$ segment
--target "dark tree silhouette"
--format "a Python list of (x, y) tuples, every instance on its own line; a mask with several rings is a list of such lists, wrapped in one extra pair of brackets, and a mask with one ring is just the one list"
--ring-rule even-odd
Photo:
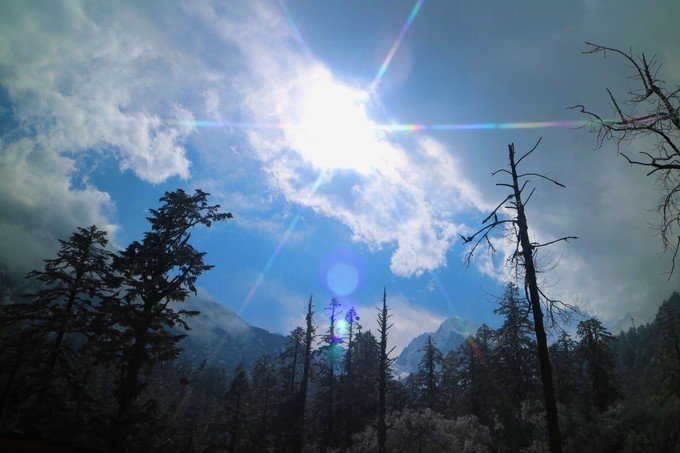
[(614, 373), (614, 365), (613, 356), (608, 345), (614, 340), (612, 336), (596, 317), (579, 322), (577, 329), (577, 335), (580, 341), (576, 347), (576, 353), (582, 358), (587, 383), (590, 388), (590, 397), (599, 413), (603, 412), (620, 396)]
[(313, 317), (314, 313), (313, 308), (313, 296), (310, 294), (307, 307), (303, 363), (303, 372), (300, 386), (299, 401), (296, 407), (295, 418), (297, 424), (293, 441), (293, 452), (301, 453), (303, 450), (305, 435), (304, 419), (306, 410), (308, 389), (312, 364), (313, 344), (316, 337), (316, 328), (314, 324)]
[(120, 428), (125, 425), (122, 421), (127, 415), (144, 386), (140, 376), (143, 367), (159, 361), (171, 360), (177, 357), (179, 350), (175, 344), (186, 335), (174, 333), (169, 329), (178, 328), (190, 330), (184, 318), (198, 315), (196, 311), (174, 310), (171, 304), (184, 301), (191, 292), (196, 293), (195, 283), (200, 275), (213, 267), (203, 262), (205, 253), (197, 251), (189, 242), (192, 228), (201, 225), (209, 228), (213, 223), (233, 217), (230, 213), (220, 213), (220, 205), (209, 205), (207, 199), (209, 194), (197, 189), (192, 196), (179, 189), (172, 192), (167, 192), (159, 200), (163, 203), (159, 209), (152, 209), (149, 219), (151, 227), (141, 242), (136, 241), (129, 245), (114, 261), (114, 268), (120, 277), (124, 295), (119, 303), (106, 304), (105, 321), (111, 328), (100, 340), (103, 358), (116, 360), (120, 375), (116, 392), (117, 402), (116, 425)]
[(680, 399), (680, 387), (677, 382), (680, 382), (680, 304), (678, 303), (680, 300), (676, 292), (675, 297), (663, 302), (659, 310), (655, 320), (660, 339), (658, 352), (657, 373), (660, 383), (660, 388), (662, 392), (668, 395), (674, 395)]
[(226, 416), (227, 420), (226, 428), (229, 434), (228, 449), (229, 452), (243, 451), (248, 451), (249, 444), (246, 435), (249, 428), (249, 423), (248, 418), (250, 409), (251, 397), (251, 386), (246, 372), (243, 368), (243, 363), (237, 367), (236, 373), (226, 394), (225, 399)]
[(351, 380), (352, 374), (352, 358), (354, 350), (354, 342), (355, 330), (362, 328), (358, 323), (360, 318), (355, 308), (351, 307), (347, 312), (345, 316), (345, 321), (347, 324), (347, 350), (345, 356), (345, 373), (348, 379)]
[(418, 398), (421, 404), (426, 407), (432, 409), (438, 409), (437, 405), (439, 398), (439, 382), (441, 375), (441, 369), (443, 358), (441, 351), (433, 344), (432, 337), (428, 335), (426, 344), (420, 350), (423, 354), (418, 367), (417, 379), (419, 390)]
[(328, 313), (330, 323), (326, 334), (322, 336), (324, 344), (320, 351), (323, 356), (321, 373), (322, 377), (320, 384), (326, 397), (324, 420), (325, 430), (324, 441), (327, 446), (334, 445), (336, 438), (335, 415), (336, 385), (336, 377), (335, 373), (337, 368), (341, 364), (339, 360), (341, 352), (340, 346), (343, 341), (342, 336), (338, 334), (336, 327), (338, 318), (342, 313), (340, 309), (341, 303), (333, 296), (325, 309)]
[[(661, 195), (657, 207), (661, 220), (659, 227), (664, 250), (670, 253), (672, 257), (669, 280), (674, 271), (680, 245), (680, 87), (667, 88), (658, 75), (661, 65), (653, 55), (650, 59), (643, 53), (637, 57), (630, 51), (626, 52), (613, 48), (587, 42), (588, 49), (583, 53), (588, 54), (602, 53), (605, 57), (608, 52), (623, 58), (633, 73), (631, 78), (638, 85), (631, 88), (625, 101), (618, 98), (607, 88), (607, 93), (616, 112), (616, 119), (609, 120), (589, 111), (582, 105), (573, 106), (589, 117), (592, 130), (598, 133), (598, 146), (601, 147), (605, 140), (614, 140), (620, 153), (628, 163), (645, 167), (648, 171), (647, 176), (656, 175), (656, 186)], [(647, 136), (654, 141), (645, 151), (640, 151), (641, 158), (634, 158), (621, 151), (622, 143), (637, 140), (644, 140)]]
[(575, 354), (576, 347), (576, 343), (567, 332), (562, 332), (561, 336), (551, 345), (550, 350), (553, 367), (557, 401), (564, 404), (573, 404), (581, 396), (582, 386), (580, 375)]
[[(537, 280), (537, 270), (534, 258), (537, 250), (548, 245), (577, 238), (573, 236), (564, 237), (542, 244), (530, 241), (525, 208), (535, 189), (533, 189), (524, 201), (522, 196), (530, 181), (527, 177), (533, 177), (549, 181), (561, 187), (565, 186), (546, 175), (533, 172), (518, 173), (518, 166), (523, 160), (536, 150), (541, 141), (540, 138), (536, 145), (517, 160), (513, 143), (508, 146), (509, 169), (499, 169), (491, 175), (502, 174), (510, 175), (510, 183), (497, 183), (498, 186), (507, 187), (511, 192), (482, 222), (485, 226), (471, 236), (461, 236), (464, 242), (471, 244), (465, 261), (469, 265), (475, 252), (481, 243), (486, 243), (493, 254), (495, 250), (490, 234), (498, 229), (503, 229), (505, 233), (511, 236), (515, 243), (515, 251), (509, 258), (511, 264), (514, 264), (518, 274), (523, 272), (525, 293), (530, 304), (537, 346), (537, 354), (540, 368), (550, 449), (553, 453), (563, 451), (558, 419), (558, 414), (551, 369), (542, 308), (542, 303), (546, 305), (552, 321), (555, 322), (555, 314), (568, 316), (570, 307), (557, 300), (548, 298), (539, 287)], [(499, 214), (504, 206), (509, 212), (515, 211), (515, 215), (508, 218), (499, 218)]]
[(344, 445), (349, 448), (352, 443), (351, 437), (353, 433), (357, 418), (357, 407), (359, 400), (363, 395), (357, 394), (355, 382), (354, 378), (353, 359), (356, 347), (355, 340), (357, 332), (361, 333), (361, 326), (358, 322), (360, 318), (355, 308), (351, 307), (346, 313), (344, 318), (347, 328), (347, 344), (344, 359), (344, 373), (340, 378), (340, 406), (338, 410), (344, 434), (343, 439)]
[(285, 348), (279, 357), (279, 362), (281, 366), (281, 372), (287, 389), (291, 395), (295, 392), (296, 381), (300, 372), (299, 367), (304, 350), (305, 332), (301, 327), (296, 327), (286, 338)]
[(272, 430), (269, 426), (271, 422), (277, 381), (276, 376), (276, 369), (270, 356), (264, 355), (259, 358), (253, 367), (252, 376), (252, 386), (253, 392), (252, 403), (255, 420), (255, 441), (258, 451), (267, 451), (267, 446), (269, 442), (269, 437)]
[(377, 320), (378, 320), (378, 330), (380, 337), (380, 355), (378, 381), (378, 396), (379, 400), (377, 428), (378, 430), (378, 445), (379, 453), (385, 453), (386, 449), (387, 423), (386, 425), (386, 400), (389, 377), (390, 377), (390, 365), (394, 360), (389, 357), (394, 348), (387, 350), (387, 343), (389, 331), (393, 324), (389, 320), (391, 316), (387, 302), (386, 288), (385, 287), (382, 300), (382, 305), (379, 309)]
[(474, 336), (470, 336), (456, 349), (449, 352), (445, 357), (442, 363), (442, 391), (447, 399), (445, 403), (452, 407), (451, 411), (459, 410), (454, 404), (459, 403), (461, 413), (456, 415), (471, 414), (476, 416), (481, 420), (492, 421), (492, 408), (498, 404), (494, 387), (494, 377), (492, 373), (492, 350), (494, 333), (487, 325), (483, 324), (479, 328)]
[(504, 316), (504, 322), (496, 334), (495, 360), (496, 364), (496, 370), (503, 378), (505, 394), (514, 402), (515, 409), (519, 410), (520, 403), (527, 398), (533, 385), (537, 373), (535, 355), (536, 346), (532, 338), (533, 326), (529, 317), (531, 310), (527, 301), (521, 299), (516, 285), (511, 283), (506, 286), (505, 294), (499, 301), (499, 307), (493, 312)]
[(44, 270), (35, 270), (29, 273), (27, 277), (38, 281), (43, 285), (37, 292), (28, 294), (23, 297), (25, 301), (11, 304), (1, 307), (0, 319), (16, 321), (24, 321), (24, 330), (18, 337), (19, 341), (29, 341), (30, 337), (40, 337), (43, 341), (45, 366), (40, 375), (36, 401), (37, 409), (41, 406), (50, 388), (59, 379), (73, 379), (73, 362), (77, 353), (72, 344), (68, 344), (64, 341), (66, 337), (72, 334), (90, 335), (93, 314), (97, 306), (106, 298), (115, 296), (114, 291), (110, 286), (112, 282), (111, 260), (113, 255), (107, 250), (108, 244), (106, 233), (93, 226), (79, 229), (66, 240), (59, 240), (60, 248), (56, 258), (45, 260)]

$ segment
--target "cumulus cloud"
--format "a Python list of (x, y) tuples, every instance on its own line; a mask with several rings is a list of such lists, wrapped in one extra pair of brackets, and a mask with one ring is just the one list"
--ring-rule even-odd
[[(0, 25), (0, 97), (7, 102), (1, 116), (0, 169), (4, 188), (0, 193), (0, 260), (21, 267), (32, 266), (78, 225), (96, 223), (114, 231), (113, 201), (79, 174), (78, 166), (86, 152), (114, 156), (120, 168), (154, 184), (172, 177), (190, 178), (191, 163), (185, 145), (194, 138), (191, 121), (195, 116), (228, 122), (243, 119), (274, 129), (251, 131), (245, 137), (251, 153), (223, 143), (225, 134), (243, 135), (228, 129), (211, 141), (201, 134), (203, 163), (217, 167), (244, 185), (237, 191), (216, 186), (210, 192), (223, 193), (224, 207), (243, 210), (246, 225), (277, 235), (288, 218), (266, 219), (258, 214), (269, 209), (274, 196), (348, 225), (354, 238), (374, 248), (392, 247), (391, 269), (398, 276), (412, 276), (443, 267), (458, 233), (468, 234), (476, 226), (463, 223), (492, 207), (497, 197), (488, 174), (489, 155), (480, 150), (490, 143), (502, 151), (507, 136), (474, 135), (481, 144), (463, 146), (462, 135), (397, 139), (386, 132), (375, 132), (368, 110), (376, 99), (365, 90), (370, 81), (341, 80), (302, 47), (275, 2), (221, 2), (208, 0), (164, 3), (163, 7), (80, 2), (16, 3), (4, 5)], [(627, 82), (620, 64), (604, 69), (578, 55), (583, 38), (618, 46), (658, 52), (672, 75), (679, 62), (673, 39), (678, 27), (664, 26), (663, 36), (650, 32), (625, 8), (611, 10), (618, 20), (603, 21), (611, 8), (583, 2), (541, 12), (547, 18), (535, 27), (535, 5), (525, 5), (515, 26), (497, 38), (486, 32), (505, 20), (509, 9), (502, 5), (469, 4), (449, 17), (487, 17), (466, 27), (446, 26), (462, 41), (470, 31), (485, 36), (478, 46), (459, 46), (451, 56), (474, 77), (456, 79), (467, 95), (454, 100), (470, 122), (523, 115), (530, 121), (536, 115), (559, 116), (562, 108), (603, 93), (608, 81), (622, 80), (613, 92), (625, 92)], [(554, 275), (557, 295), (590, 300), (603, 317), (667, 296), (678, 280), (666, 283), (651, 224), (655, 218), (644, 210), (656, 204), (648, 180), (627, 172), (612, 156), (593, 157), (594, 138), (553, 133), (557, 141), (544, 140), (546, 150), (536, 154), (537, 169), (557, 170), (569, 188), (563, 195), (544, 197), (540, 190), (534, 198), (529, 225), (537, 241), (572, 234), (583, 238), (574, 245), (556, 247), (554, 254), (561, 262)], [(413, 52), (413, 71), (427, 63), (430, 73), (445, 74), (451, 67), (437, 65), (450, 58), (417, 60), (429, 52)], [(479, 260), (480, 271), (500, 281), (499, 260)], [(253, 186), (253, 174), (266, 175), (267, 187)], [(590, 86), (574, 84), (573, 73), (583, 74)], [(423, 99), (423, 110), (442, 100)], [(594, 106), (607, 112), (606, 99)], [(417, 115), (420, 104), (406, 103)], [(472, 159), (464, 148), (480, 153)], [(318, 107), (332, 102), (331, 112)]]
[[(38, 259), (48, 257), (56, 246), (56, 238), (68, 236), (75, 227), (94, 223), (113, 232), (112, 215), (114, 207), (109, 195), (99, 190), (78, 174), (78, 166), (83, 153), (104, 153), (115, 156), (121, 169), (133, 171), (139, 178), (157, 184), (173, 176), (188, 178), (190, 164), (183, 144), (193, 129), (185, 124), (172, 124), (163, 119), (179, 117), (192, 120), (192, 114), (161, 91), (166, 87), (154, 83), (183, 61), (161, 42), (155, 42), (119, 13), (96, 11), (85, 2), (55, 2), (46, 3), (17, 2), (4, 5), (0, 27), (0, 85), (10, 108), (3, 112), (4, 132), (0, 146), (0, 172), (3, 183), (0, 230), (3, 245), (0, 255), (2, 262), (21, 272), (35, 265)], [(15, 244), (24, 244), (17, 263)]]
[(108, 194), (88, 185), (78, 188), (72, 187), (68, 176), (74, 171), (75, 162), (71, 159), (59, 156), (37, 145), (34, 139), (23, 138), (10, 143), (0, 142), (0, 177), (3, 187), (0, 196), (0, 263), (12, 277), (18, 278), (27, 271), (38, 266), (41, 259), (49, 257), (57, 246), (56, 238), (65, 238), (78, 226), (96, 224), (110, 233), (115, 232), (115, 227), (108, 218), (115, 207)]
[(378, 132), (367, 113), (369, 94), (359, 84), (335, 79), (328, 69), (298, 49), (293, 34), (281, 15), (257, 4), (241, 14), (250, 14), (247, 20), (219, 15), (214, 8), (203, 8), (199, 12), (226, 40), (239, 46), (251, 80), (241, 83), (243, 108), (253, 120), (262, 124), (291, 125), (279, 131), (250, 131), (249, 138), (273, 188), (290, 202), (310, 208), (320, 214), (339, 220), (351, 229), (354, 239), (375, 248), (387, 245), (395, 247), (390, 266), (397, 276), (414, 276), (446, 265), (446, 254), (459, 232), (467, 229), (457, 217), (462, 212), (487, 207), (480, 195), (464, 175), (454, 158), (440, 143), (428, 138), (406, 144), (397, 143), (384, 133)]

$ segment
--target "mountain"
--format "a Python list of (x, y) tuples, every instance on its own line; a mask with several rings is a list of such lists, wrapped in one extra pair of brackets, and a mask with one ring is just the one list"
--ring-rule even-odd
[(444, 354), (458, 347), (470, 335), (475, 333), (477, 326), (461, 318), (454, 316), (443, 321), (436, 332), (426, 332), (413, 339), (397, 358), (392, 367), (396, 375), (404, 376), (416, 371), (422, 356), (422, 349), (426, 345), (428, 336), (432, 336), (433, 344)]
[(268, 332), (267, 330), (249, 325), (232, 310), (214, 301), (206, 294), (200, 292), (197, 296), (188, 299), (183, 303), (181, 308), (189, 310), (197, 310), (201, 312), (197, 317), (187, 320), (191, 330), (187, 332), (187, 336), (180, 344), (182, 351), (181, 358), (200, 364), (203, 360), (231, 371), (242, 361), (248, 370), (260, 356), (266, 354), (276, 358), (283, 349), (285, 339), (283, 335)]
[[(612, 334), (617, 334), (622, 331), (627, 332), (631, 327), (643, 325), (653, 321), (656, 313), (650, 306), (646, 310), (639, 310), (632, 312), (627, 312), (622, 318), (606, 323), (605, 321), (605, 325)], [(658, 305), (653, 307), (658, 309)]]

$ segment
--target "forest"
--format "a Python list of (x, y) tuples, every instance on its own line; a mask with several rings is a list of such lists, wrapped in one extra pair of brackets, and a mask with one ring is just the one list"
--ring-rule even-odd
[[(311, 295), (306, 304), (306, 324), (291, 331), (278, 355), (261, 355), (250, 369), (241, 364), (231, 371), (202, 357), (181, 354), (188, 334), (186, 320), (199, 314), (172, 306), (188, 297), (199, 274), (211, 268), (189, 242), (191, 228), (231, 218), (207, 201), (208, 194), (198, 190), (193, 196), (181, 190), (164, 194), (159, 208), (151, 210), (150, 229), (141, 240), (116, 253), (109, 251), (107, 235), (95, 226), (80, 229), (61, 242), (57, 257), (45, 260), (45, 268), (29, 273), (36, 291), (18, 294), (6, 284), (1, 309), (0, 425), (10, 440), (31, 439), (43, 448), (69, 447), (69, 451), (353, 451), (420, 451), (424, 452), (547, 451), (548, 444), (534, 329), (529, 306), (514, 283), (509, 283), (495, 310), (504, 320), (497, 330), (483, 324), (456, 349), (444, 354), (428, 339), (416, 372), (401, 380), (391, 375), (390, 328), (400, 320), (391, 317), (387, 292), (376, 298), (376, 313), (361, 315), (337, 299), (316, 302)], [(677, 451), (680, 445), (680, 385), (680, 294), (675, 293), (662, 303), (653, 322), (612, 335), (597, 318), (581, 319), (573, 337), (563, 330), (549, 346), (564, 451)], [(318, 331), (319, 317), (325, 313), (330, 321), (327, 331)]]
[[(537, 240), (531, 221), (542, 213), (525, 209), (536, 191), (564, 190), (566, 183), (532, 162), (544, 145), (539, 137), (530, 148), (511, 143), (499, 155), (507, 163), (482, 183), (502, 194), (472, 227), (453, 233), (468, 268), (484, 255), (505, 271), (499, 294), (492, 294), (498, 327), (483, 323), (452, 350), (441, 350), (430, 335), (420, 350), (416, 370), (402, 374), (396, 369), (395, 328), (409, 321), (394, 314), (390, 281), (381, 284), (382, 292), (365, 296), (373, 302), (373, 311), (359, 311), (353, 301), (334, 294), (296, 294), (301, 323), (284, 336), (249, 326), (224, 306), (219, 316), (236, 318), (248, 335), (239, 337), (227, 328), (200, 329), (219, 310), (200, 301), (201, 278), (215, 269), (197, 238), (199, 231), (240, 222), (237, 211), (226, 211), (205, 188), (165, 190), (155, 206), (148, 206), (144, 233), (124, 247), (108, 225), (84, 224), (53, 244), (55, 252), (18, 282), (0, 269), (0, 450), (62, 452), (357, 452), (680, 452), (680, 291), (645, 303), (658, 309), (650, 323), (636, 323), (628, 314), (620, 331), (609, 331), (607, 322), (572, 300), (555, 299), (544, 276), (561, 264), (545, 259), (551, 245), (568, 246), (580, 239), (576, 234)], [(614, 143), (620, 155), (607, 157), (646, 173), (658, 195), (655, 245), (668, 263), (668, 282), (677, 282), (680, 235), (680, 88), (671, 89), (658, 78), (660, 63), (644, 55), (587, 42), (586, 54), (610, 54), (627, 64), (632, 88), (625, 99), (608, 92), (613, 118), (578, 103), (569, 110), (585, 118), (580, 127), (594, 136), (598, 147)], [(373, 178), (362, 161), (353, 166), (319, 154), (308, 158), (339, 170), (350, 181)], [(169, 128), (187, 125), (174, 119), (150, 135), (183, 137)], [(301, 216), (297, 213), (266, 267), (270, 267)], [(285, 127), (242, 122), (248, 129), (285, 132)], [(313, 197), (328, 169), (321, 164), (320, 176), (304, 196)], [(396, 43), (371, 87), (377, 86), (400, 42)], [(399, 39), (403, 38), (423, 2), (418, 1)], [(280, 167), (306, 161), (300, 156), (275, 162)], [(451, 124), (440, 130), (489, 129)], [(271, 164), (275, 152), (268, 150), (257, 157)], [(304, 183), (287, 181), (289, 193)], [(632, 204), (611, 209), (649, 208)], [(512, 129), (520, 123), (490, 128)], [(81, 186), (91, 190), (86, 175)], [(121, 171), (134, 165), (120, 162)], [(389, 129), (370, 123), (382, 133)], [(400, 125), (408, 131), (419, 125)], [(316, 214), (323, 208), (309, 204)]]

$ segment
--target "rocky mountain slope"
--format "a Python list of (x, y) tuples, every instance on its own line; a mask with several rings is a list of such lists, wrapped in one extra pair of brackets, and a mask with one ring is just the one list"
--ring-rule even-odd
[(474, 334), (477, 326), (459, 317), (453, 317), (445, 320), (439, 327), (436, 332), (426, 332), (414, 338), (398, 357), (393, 365), (394, 373), (400, 375), (406, 375), (417, 370), (418, 364), (422, 356), (422, 349), (426, 344), (428, 336), (432, 336), (433, 344), (444, 354), (458, 347), (465, 339), (469, 335)]

